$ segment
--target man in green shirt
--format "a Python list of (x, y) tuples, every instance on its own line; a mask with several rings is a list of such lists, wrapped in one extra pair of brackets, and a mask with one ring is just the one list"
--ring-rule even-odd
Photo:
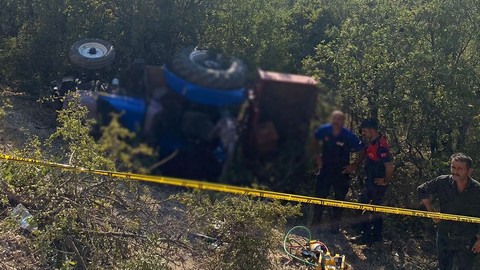
[[(451, 156), (451, 174), (440, 176), (419, 186), (417, 190), (422, 203), (428, 211), (436, 211), (432, 204), (433, 197), (438, 199), (439, 207), (439, 211), (443, 213), (463, 215), (467, 216), (480, 217), (480, 208), (478, 204), (480, 201), (480, 183), (471, 178), (472, 170), (472, 159), (464, 154), (457, 153)], [(434, 220), (438, 227), (437, 238), (438, 269), (442, 270), (459, 269), (468, 270), (472, 269), (476, 254), (480, 253), (480, 224), (438, 220)]]

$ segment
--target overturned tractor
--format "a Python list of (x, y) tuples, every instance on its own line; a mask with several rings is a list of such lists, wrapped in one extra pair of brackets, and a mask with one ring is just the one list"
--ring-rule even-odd
[[(71, 92), (76, 92), (80, 95), (81, 103), (89, 109), (89, 116), (97, 120), (98, 125), (105, 125), (110, 121), (112, 112), (119, 114), (119, 121), (123, 126), (136, 133), (139, 138), (157, 149), (160, 159), (168, 158), (168, 162), (161, 165), (156, 173), (184, 178), (214, 179), (226, 173), (233, 159), (235, 150), (239, 147), (243, 148), (244, 156), (252, 160), (265, 159), (280, 147), (293, 141), (304, 143), (308, 136), (309, 124), (314, 112), (318, 91), (316, 80), (306, 76), (263, 71), (259, 70), (255, 78), (247, 78), (248, 73), (246, 65), (240, 59), (223, 55), (210, 50), (202, 50), (190, 47), (179, 51), (168, 65), (160, 66), (147, 65), (141, 60), (136, 60), (125, 69), (124, 75), (107, 82), (90, 77), (80, 79), (73, 76), (66, 76), (60, 81), (53, 84), (54, 96), (64, 96)], [(91, 74), (111, 65), (115, 57), (114, 47), (108, 42), (96, 39), (86, 39), (75, 43), (70, 50), (70, 58), (73, 64)], [(304, 148), (300, 147), (296, 154), (302, 157)]]

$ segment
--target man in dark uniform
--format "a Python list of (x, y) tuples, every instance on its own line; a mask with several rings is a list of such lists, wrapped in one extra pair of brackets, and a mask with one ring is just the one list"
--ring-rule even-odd
[[(378, 132), (378, 122), (374, 119), (368, 119), (363, 121), (360, 127), (362, 134), (369, 142), (362, 157), (366, 157), (365, 166), (366, 175), (365, 188), (360, 197), (359, 202), (361, 203), (381, 205), (383, 202), (383, 198), (393, 175), (394, 169), (389, 147), (385, 137)], [(383, 242), (383, 219), (381, 214), (371, 214), (371, 216), (363, 216), (364, 221), (359, 224), (360, 235), (351, 239), (355, 241), (367, 243)]]
[[(451, 156), (450, 175), (443, 175), (421, 185), (417, 189), (419, 197), (428, 211), (435, 211), (432, 202), (432, 197), (438, 198), (439, 210), (443, 213), (463, 215), (467, 216), (480, 217), (480, 208), (478, 204), (480, 200), (480, 183), (471, 178), (472, 170), (472, 159), (464, 154), (458, 153)], [(468, 270), (472, 269), (476, 254), (480, 252), (480, 225), (478, 224), (439, 220), (433, 220), (437, 225), (437, 242), (438, 270), (444, 270), (457, 269)]]
[[(355, 169), (350, 163), (350, 153), (362, 151), (363, 147), (361, 142), (356, 135), (344, 127), (345, 119), (345, 114), (340, 111), (334, 111), (331, 116), (331, 123), (323, 125), (317, 129), (315, 133), (314, 148), (317, 157), (316, 161), (320, 171), (317, 177), (316, 188), (316, 195), (321, 198), (327, 198), (332, 187), (334, 191), (334, 199), (344, 201), (349, 189), (349, 174)], [(332, 233), (339, 233), (339, 223), (341, 219), (342, 208), (334, 208), (332, 221), (330, 226)], [(322, 206), (315, 206), (314, 222), (319, 223), (323, 210)], [(321, 154), (319, 142), (322, 142)]]

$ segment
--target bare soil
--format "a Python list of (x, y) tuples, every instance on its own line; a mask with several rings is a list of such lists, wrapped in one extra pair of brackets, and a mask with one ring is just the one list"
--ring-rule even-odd
[(44, 140), (55, 130), (56, 114), (54, 110), (47, 107), (47, 105), (21, 95), (12, 95), (9, 98), (11, 104), (11, 108), (7, 108), (5, 117), (0, 123), (0, 151), (3, 153), (7, 153), (14, 149), (19, 149), (24, 147), (26, 142), (33, 136), (37, 136), (40, 140)]

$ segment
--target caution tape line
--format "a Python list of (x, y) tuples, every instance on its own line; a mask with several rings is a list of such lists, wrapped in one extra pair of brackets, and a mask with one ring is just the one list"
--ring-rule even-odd
[(193, 180), (189, 180), (170, 177), (146, 175), (140, 174), (90, 169), (64, 164), (12, 156), (0, 154), (0, 160), (25, 163), (62, 169), (77, 172), (111, 177), (115, 178), (135, 180), (154, 183), (188, 188), (226, 193), (245, 196), (257, 197), (269, 199), (311, 204), (373, 212), (398, 215), (419, 217), (462, 222), (473, 223), (480, 223), (480, 217), (474, 217), (410, 209), (359, 203), (312, 197), (250, 188)]

